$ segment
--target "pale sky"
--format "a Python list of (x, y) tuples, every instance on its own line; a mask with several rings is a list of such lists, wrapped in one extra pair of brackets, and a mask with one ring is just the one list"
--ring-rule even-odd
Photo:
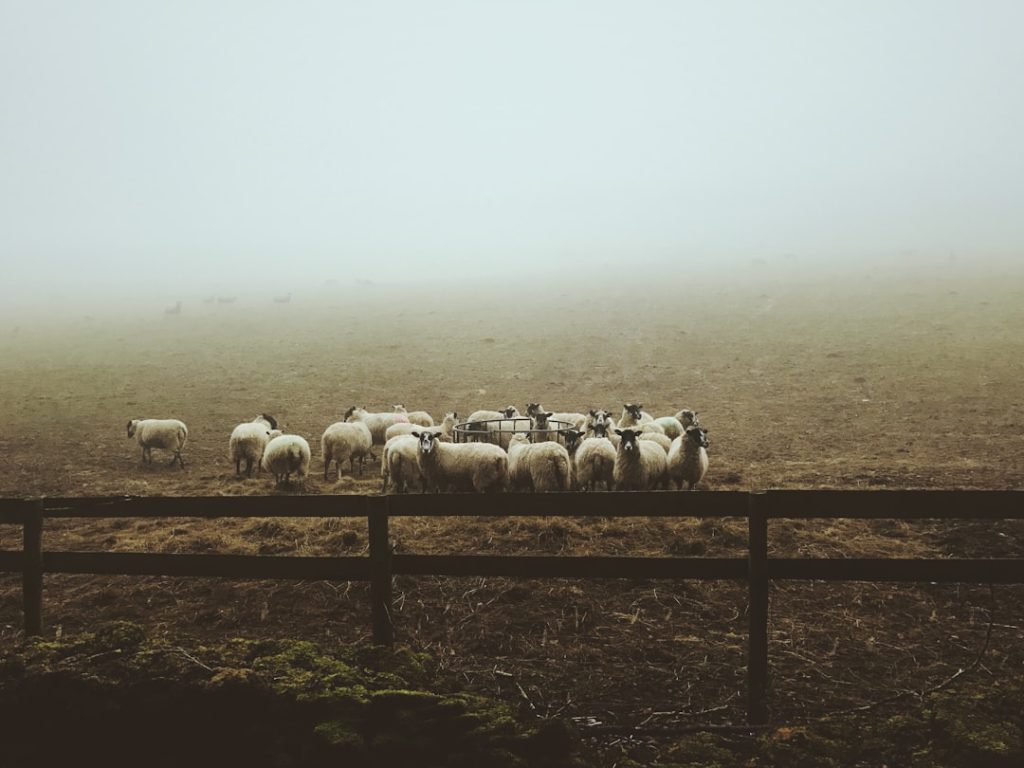
[(547, 268), (674, 261), (697, 264), (712, 258), (770, 256), (788, 252), (824, 260), (916, 249), (967, 254), (1024, 252), (1024, 2), (941, 0), (722, 2), (481, 2), (189, 2), (0, 0), (0, 252), (5, 296), (28, 297), (56, 286), (85, 291), (155, 282), (173, 289), (238, 281), (319, 281), (358, 274), (379, 279), (424, 273), (530, 276)]

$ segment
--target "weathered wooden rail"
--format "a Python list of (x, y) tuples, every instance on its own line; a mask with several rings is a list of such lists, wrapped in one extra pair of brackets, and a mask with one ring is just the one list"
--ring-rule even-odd
[[(768, 556), (768, 522), (772, 519), (819, 518), (892, 519), (1024, 519), (1024, 491), (769, 491), (765, 492), (681, 492), (375, 496), (143, 497), (0, 499), (0, 524), (18, 524), (24, 529), (21, 551), (0, 551), (0, 572), (21, 572), (23, 579), (23, 609), (26, 634), (41, 633), (44, 573), (271, 579), (355, 580), (370, 581), (373, 635), (377, 644), (393, 643), (391, 583), (394, 574), (493, 577), (741, 580), (748, 582), (748, 720), (753, 725), (767, 722), (769, 582), (773, 579), (842, 581), (958, 582), (988, 584), (1024, 584), (1024, 558), (984, 559), (773, 558)], [(747, 517), (749, 530), (747, 558), (585, 556), (393, 555), (388, 532), (389, 518), (402, 516), (485, 516)], [(106, 517), (195, 518), (242, 517), (347, 517), (368, 519), (368, 556), (319, 557), (43, 551), (44, 519)]]

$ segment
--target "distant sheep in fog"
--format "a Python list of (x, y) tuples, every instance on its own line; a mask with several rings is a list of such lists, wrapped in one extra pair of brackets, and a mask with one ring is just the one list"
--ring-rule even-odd
[(289, 434), (284, 434), (271, 439), (264, 450), (262, 461), (262, 468), (273, 474), (277, 485), (289, 482), (293, 473), (297, 475), (301, 482), (308, 474), (311, 457), (311, 452), (308, 442), (299, 435)]
[(172, 466), (176, 462), (184, 469), (181, 452), (187, 440), (188, 432), (186, 425), (181, 420), (171, 419), (133, 419), (127, 423), (127, 438), (136, 437), (138, 443), (142, 449), (142, 459), (144, 463), (152, 463), (152, 448), (158, 448), (174, 452), (170, 463)]
[(259, 470), (263, 453), (269, 440), (280, 434), (276, 418), (267, 414), (262, 414), (251, 421), (237, 425), (231, 434), (229, 441), (229, 452), (230, 460), (236, 464), (236, 474), (241, 474), (241, 463), (244, 459), (246, 465), (246, 477), (251, 476), (253, 465)]

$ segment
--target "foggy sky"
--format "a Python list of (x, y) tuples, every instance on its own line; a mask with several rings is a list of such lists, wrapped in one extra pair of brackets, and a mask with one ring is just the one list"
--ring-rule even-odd
[(530, 275), (544, 269), (707, 263), (709, 259), (799, 254), (807, 260), (844, 260), (914, 251), (1018, 255), (1024, 243), (1024, 45), (1024, 5), (1016, 0), (840, 2), (446, 2), (60, 2), (0, 0), (0, 296), (17, 303), (55, 291), (94, 293), (153, 284), (166, 296), (187, 286), (200, 291), (238, 284), (295, 286), (361, 274), (383, 280), (426, 274)]

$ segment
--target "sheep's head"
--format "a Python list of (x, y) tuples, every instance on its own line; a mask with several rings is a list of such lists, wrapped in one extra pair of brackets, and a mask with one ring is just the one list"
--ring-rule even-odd
[(134, 436), (138, 425), (139, 421), (138, 419), (131, 419), (127, 424), (127, 437), (130, 438)]
[(686, 428), (686, 438), (698, 446), (707, 449), (709, 446), (709, 441), (707, 437), (708, 430), (699, 426), (692, 425)]
[(509, 440), (509, 447), (520, 445), (525, 445), (530, 443), (530, 436), (526, 433), (518, 432), (513, 434), (512, 434)]
[(513, 405), (508, 405), (502, 412), (506, 418), (513, 418), (519, 416), (519, 412), (517, 408)]
[(570, 453), (574, 452), (583, 438), (584, 433), (578, 430), (571, 428), (560, 430), (559, 434), (562, 436), (565, 442), (565, 446)]
[(608, 422), (602, 419), (602, 420), (594, 422), (591, 427), (592, 430), (597, 437), (607, 437), (608, 427)]
[(366, 413), (362, 406), (353, 406), (346, 411), (343, 417), (343, 421), (359, 420)]
[(622, 430), (616, 428), (615, 433), (621, 437), (620, 450), (628, 453), (639, 450), (638, 439), (641, 432), (627, 428)]
[(541, 405), (538, 403), (528, 403), (526, 412), (528, 416), (534, 416), (541, 411)]
[(275, 430), (278, 429), (278, 423), (274, 417), (268, 414), (263, 413), (260, 418), (267, 423), (271, 430)]
[(680, 421), (684, 428), (694, 425), (699, 425), (699, 421), (697, 412), (687, 409), (678, 411), (677, 418)]
[(538, 411), (531, 415), (531, 429), (547, 429), (549, 421), (554, 412), (546, 412)]
[(642, 417), (642, 404), (636, 404), (628, 403), (624, 405), (624, 413), (629, 413), (633, 419), (638, 420)]
[(438, 433), (414, 431), (410, 434), (418, 440), (418, 449), (421, 455), (428, 455), (432, 453), (440, 437)]

